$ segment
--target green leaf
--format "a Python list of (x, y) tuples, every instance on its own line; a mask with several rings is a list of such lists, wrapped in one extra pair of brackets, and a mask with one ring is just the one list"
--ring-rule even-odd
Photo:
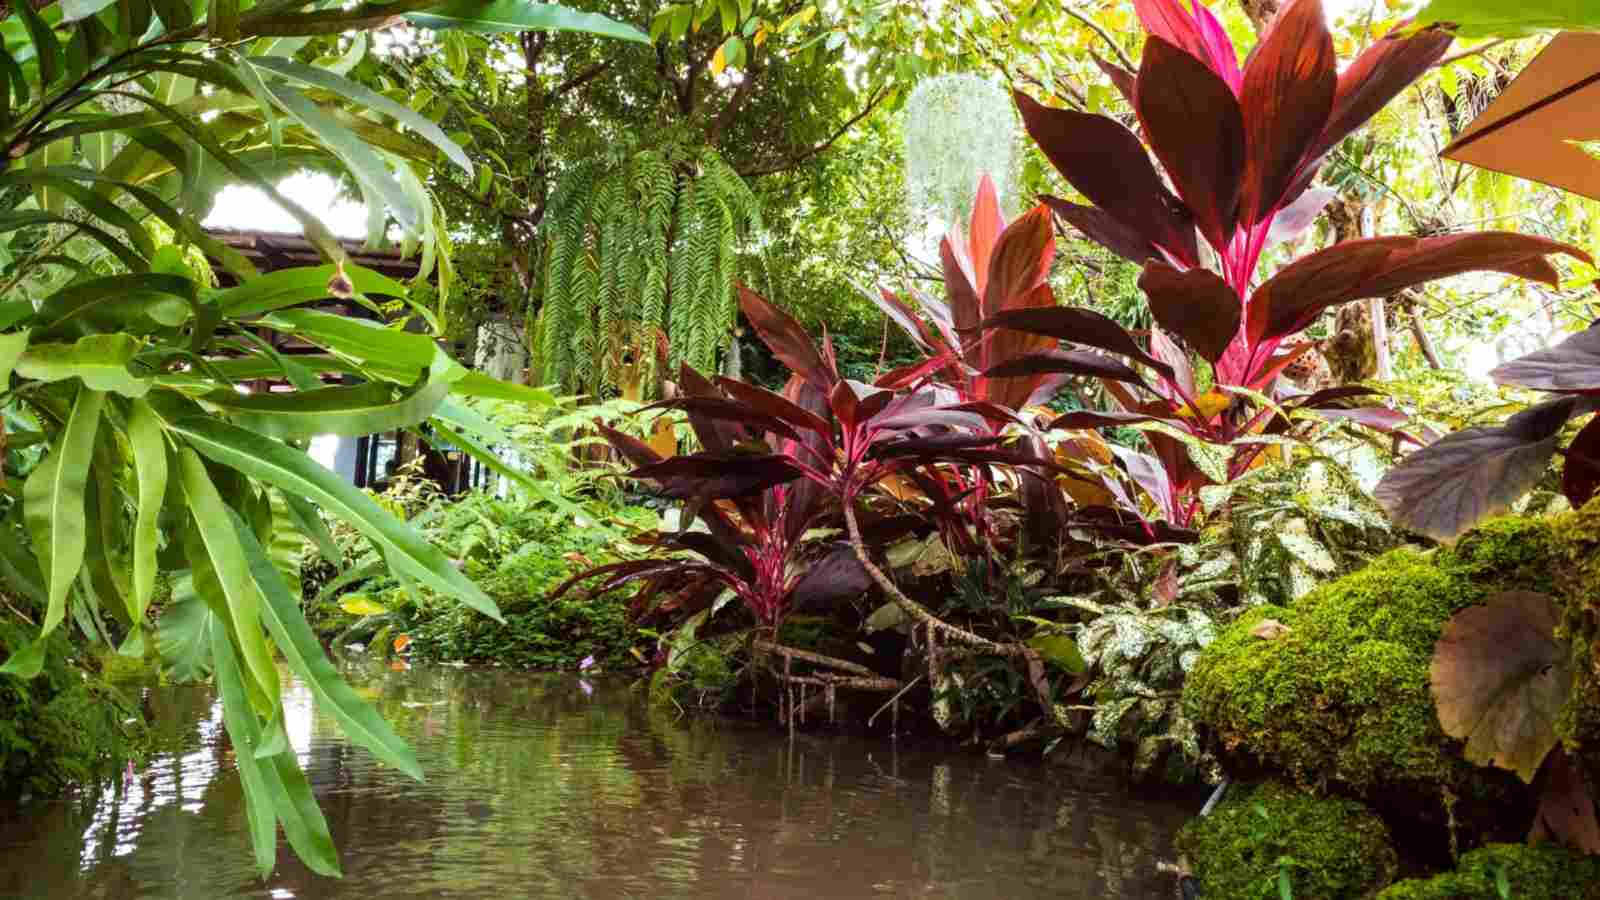
[(1412, 27), (1418, 29), (1441, 23), (1450, 23), (1458, 36), (1470, 38), (1487, 37), (1517, 38), (1545, 31), (1600, 31), (1600, 7), (1586, 0), (1433, 0), (1417, 14)]
[(283, 439), (308, 439), (324, 433), (355, 437), (407, 428), (427, 420), (449, 394), (451, 382), (466, 370), (439, 350), (427, 376), (415, 386), (396, 395), (396, 387), (384, 381), (354, 386), (327, 387), (307, 391), (240, 394), (230, 389), (220, 389), (203, 400), (220, 408), (237, 424), (263, 435)]
[(48, 87), (56, 82), (62, 71), (63, 61), (63, 52), (58, 39), (49, 26), (31, 4), (24, 2), (16, 4), (13, 10), (20, 15), (34, 48), (35, 56), (39, 69), (41, 87)]
[(1082, 673), (1086, 668), (1086, 663), (1075, 641), (1065, 635), (1048, 632), (1035, 635), (1026, 642), (1028, 646), (1039, 652), (1040, 656), (1069, 673), (1074, 674)]
[(351, 176), (367, 185), (381, 197), (403, 227), (415, 230), (420, 214), (385, 163), (372, 146), (339, 123), (335, 118), (295, 89), (281, 83), (268, 85), (268, 91), (279, 105), (317, 138), (344, 163)]
[(225, 602), (225, 611), (255, 684), (269, 701), (276, 702), (279, 696), (278, 675), (261, 629), (260, 593), (251, 577), (227, 507), (200, 458), (193, 450), (185, 448), (178, 451), (178, 474), (198, 534)]
[(520, 2), (516, 0), (450, 0), (426, 10), (407, 14), (406, 18), (414, 24), (439, 30), (452, 29), (489, 33), (511, 32), (531, 30), (584, 32), (639, 43), (650, 44), (650, 36), (633, 27), (598, 14), (575, 10), (557, 4)]
[(167, 451), (158, 417), (148, 404), (141, 400), (134, 400), (131, 405), (126, 431), (132, 452), (137, 483), (137, 510), (133, 539), (133, 590), (136, 618), (142, 619), (154, 595), (159, 544), (159, 516), (166, 494), (168, 479)]
[(42, 635), (50, 634), (64, 619), (68, 594), (82, 567), (87, 543), (85, 503), (89, 468), (105, 395), (88, 387), (81, 387), (53, 450), (30, 474), (23, 488), (24, 516), (42, 571), (48, 572), (48, 605)]
[(356, 528), (384, 551), (393, 567), (443, 595), (453, 597), (498, 621), (504, 621), (493, 600), (462, 575), (441, 552), (426, 542), (417, 533), (378, 506), (375, 501), (298, 450), (240, 428), (208, 418), (190, 417), (171, 423), (171, 428), (208, 458), (289, 493), (296, 493)]
[(375, 616), (387, 614), (390, 610), (386, 607), (376, 602), (366, 595), (359, 593), (352, 593), (344, 596), (339, 603), (341, 610), (351, 615), (360, 616)]
[(404, 127), (413, 131), (442, 151), (451, 161), (470, 175), (474, 167), (462, 148), (436, 124), (406, 106), (350, 80), (323, 69), (280, 57), (251, 57), (246, 60), (254, 66), (317, 88), (321, 88), (394, 119)]
[[(366, 320), (350, 318), (310, 309), (280, 310), (260, 320), (260, 324), (279, 331), (296, 335), (361, 364), (377, 364), (410, 373), (408, 381), (433, 364), (439, 345), (430, 337), (389, 328)], [(470, 375), (457, 383), (469, 382)]]
[(6, 334), (0, 334), (0, 392), (6, 390), (15, 365), (28, 345), (30, 334), (28, 328), (17, 332)]
[(207, 604), (195, 593), (190, 576), (185, 575), (175, 579), (173, 590), (173, 602), (163, 611), (157, 626), (157, 647), (164, 667), (174, 681), (181, 683), (203, 680), (209, 676), (211, 669), (211, 658), (209, 645), (209, 630), (215, 615)]
[(15, 373), (22, 377), (47, 382), (78, 378), (88, 387), (98, 391), (111, 391), (132, 398), (142, 397), (150, 390), (151, 382), (134, 376), (128, 367), (141, 346), (137, 339), (126, 334), (103, 334), (84, 337), (72, 344), (51, 343), (33, 344), (21, 355), (15, 366)]
[(31, 679), (38, 676), (41, 672), (47, 649), (47, 640), (42, 636), (11, 654), (0, 669), (0, 674), (9, 675), (24, 679)]
[(216, 41), (231, 42), (239, 38), (239, 23), (240, 7), (239, 0), (208, 0), (207, 30)]
[(101, 332), (152, 330), (156, 327), (174, 327), (185, 322), (198, 302), (197, 287), (193, 281), (180, 275), (154, 272), (145, 272), (110, 276), (73, 284), (52, 295), (42, 303), (35, 321), (35, 329), (42, 336), (62, 336), (70, 327)]
[(499, 400), (523, 404), (538, 410), (553, 409), (557, 404), (555, 395), (549, 389), (501, 381), (477, 371), (471, 371), (452, 385), (452, 393), (457, 396)]
[(301, 496), (281, 491), (277, 492), (285, 504), (288, 517), (297, 529), (316, 546), (323, 558), (337, 569), (342, 569), (344, 565), (343, 556), (319, 511)]

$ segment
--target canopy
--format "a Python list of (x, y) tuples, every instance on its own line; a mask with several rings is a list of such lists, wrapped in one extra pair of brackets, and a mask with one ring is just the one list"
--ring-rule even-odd
[(1600, 200), (1600, 160), (1572, 142), (1600, 141), (1600, 33), (1561, 33), (1442, 154), (1447, 158), (1542, 183)]

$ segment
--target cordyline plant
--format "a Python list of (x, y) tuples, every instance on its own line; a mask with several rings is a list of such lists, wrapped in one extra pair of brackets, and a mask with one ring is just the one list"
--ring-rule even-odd
[[(911, 620), (938, 637), (988, 653), (1024, 659), (1042, 702), (1049, 703), (1041, 655), (1025, 644), (996, 642), (944, 621), (903, 593), (873, 559), (878, 548), (930, 519), (938, 523), (961, 515), (941, 491), (925, 492), (928, 505), (914, 515), (895, 515), (891, 494), (875, 489), (891, 478), (914, 478), (924, 487), (935, 482), (923, 473), (961, 466), (989, 479), (1000, 466), (1022, 472), (1055, 469), (1055, 464), (993, 432), (984, 417), (1002, 417), (1000, 408), (984, 402), (940, 402), (961, 399), (933, 387), (900, 392), (842, 378), (828, 339), (818, 346), (794, 319), (749, 290), (740, 289), (743, 313), (773, 354), (794, 373), (782, 394), (726, 378), (711, 381), (685, 367), (680, 371), (677, 396), (654, 406), (684, 410), (704, 449), (664, 460), (636, 441), (612, 431), (604, 432), (621, 456), (637, 466), (627, 476), (652, 483), (665, 496), (685, 501), (678, 534), (645, 536), (655, 549), (693, 553), (612, 564), (579, 575), (568, 584), (603, 576), (602, 590), (638, 582), (642, 593), (697, 590), (697, 603), (707, 603), (704, 584), (735, 591), (761, 626), (775, 630), (793, 604), (857, 595), (874, 582)], [(846, 547), (808, 545), (806, 533), (825, 516), (841, 516), (849, 539)], [(704, 534), (688, 530), (697, 517), (706, 527)]]
[[(961, 401), (965, 409), (979, 413), (989, 434), (1018, 432), (1031, 453), (1070, 465), (1074, 478), (1089, 486), (1079, 494), (1105, 496), (1121, 506), (1085, 511), (1099, 516), (1092, 524), (1114, 527), (1126, 512), (1138, 517), (1139, 509), (1121, 480), (1107, 471), (1112, 452), (1096, 435), (1058, 442), (1053, 451), (1039, 427), (1050, 420), (1031, 414), (1075, 374), (1143, 383), (1137, 372), (1119, 361), (1099, 353), (1054, 350), (1055, 338), (1009, 329), (983, 328), (984, 321), (1003, 314), (1056, 309), (1056, 299), (1047, 279), (1056, 250), (1050, 209), (1042, 204), (1010, 223), (1005, 222), (992, 178), (982, 177), (965, 233), (955, 227), (940, 243), (945, 293), (943, 300), (914, 289), (902, 297), (882, 288), (871, 296), (888, 317), (897, 323), (926, 355), (922, 361), (888, 372), (875, 382), (885, 389), (937, 390)], [(997, 511), (987, 480), (958, 467), (941, 470), (932, 484), (918, 484), (938, 496), (965, 495), (958, 505), (970, 523), (972, 538), (959, 531), (949, 545), (964, 557), (994, 551), (1002, 537), (991, 513)], [(1070, 505), (1050, 473), (1036, 471), (1018, 481), (1016, 495), (1021, 507), (1023, 548), (1036, 554), (1050, 551), (1068, 531)], [(1104, 330), (1118, 327), (1109, 320), (1084, 310), (1082, 317)], [(1139, 358), (1169, 375), (1170, 367), (1139, 352)], [(1128, 529), (1130, 534), (1148, 538), (1153, 529)], [(987, 374), (1021, 367), (1018, 374), (1006, 376)], [(1051, 361), (1048, 367), (1029, 364), (1044, 357)]]
[[(1020, 92), (1015, 97), (1028, 132), (1064, 177), (1092, 206), (1051, 198), (1046, 201), (1061, 218), (1107, 249), (1145, 267), (1140, 280), (1156, 324), (1212, 364), (1215, 395), (1199, 396), (1186, 358), (1159, 333), (1151, 342), (1159, 381), (1147, 388), (1134, 379), (1103, 379), (1124, 410), (1066, 417), (1069, 425), (1158, 423), (1150, 436), (1168, 479), (1161, 505), (1181, 522), (1194, 512), (1196, 487), (1240, 474), (1261, 451), (1260, 444), (1236, 447), (1224, 471), (1195, 457), (1194, 438), (1225, 445), (1284, 424), (1270, 404), (1247, 402), (1272, 389), (1283, 369), (1314, 345), (1289, 342), (1328, 309), (1348, 302), (1390, 295), (1429, 281), (1473, 271), (1494, 271), (1555, 284), (1559, 275), (1545, 256), (1562, 253), (1587, 260), (1583, 251), (1542, 238), (1500, 232), (1351, 240), (1305, 256), (1260, 282), (1258, 266), (1268, 245), (1304, 231), (1333, 195), (1310, 186), (1326, 155), (1442, 57), (1452, 38), (1435, 30), (1383, 38), (1339, 73), (1321, 0), (1294, 0), (1283, 8), (1243, 65), (1214, 15), (1200, 2), (1191, 8), (1179, 0), (1135, 0), (1148, 39), (1138, 73), (1100, 63), (1135, 111), (1143, 139), (1112, 117), (1043, 106)], [(1000, 312), (983, 323), (1098, 348), (1151, 366), (1149, 358), (1125, 332), (1074, 308), (1042, 308)], [(1008, 363), (987, 375), (1072, 371), (1055, 350)], [(1292, 407), (1310, 409), (1348, 401), (1353, 393), (1336, 390), (1295, 399)], [(1345, 410), (1337, 413), (1378, 427), (1394, 427), (1394, 412)], [(1151, 163), (1152, 151), (1167, 178)]]

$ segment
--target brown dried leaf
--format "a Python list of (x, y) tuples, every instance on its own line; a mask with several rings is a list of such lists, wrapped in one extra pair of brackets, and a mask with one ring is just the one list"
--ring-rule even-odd
[(1277, 640), (1291, 633), (1293, 629), (1278, 620), (1267, 619), (1262, 621), (1252, 628), (1250, 633), (1254, 636), (1266, 640)]
[(1431, 668), (1431, 684), (1440, 723), (1446, 733), (1466, 741), (1464, 753), (1469, 762), (1512, 770), (1530, 784), (1546, 756), (1557, 745), (1556, 722), (1567, 700), (1572, 680), (1565, 646), (1554, 637), (1560, 610), (1548, 595), (1527, 591), (1508, 591), (1454, 615), (1438, 642)]

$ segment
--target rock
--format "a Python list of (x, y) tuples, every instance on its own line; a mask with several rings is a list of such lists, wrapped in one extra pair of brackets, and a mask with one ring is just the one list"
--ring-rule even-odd
[(1357, 801), (1339, 797), (1311, 795), (1283, 782), (1268, 781), (1259, 785), (1232, 788), (1210, 815), (1190, 822), (1179, 834), (1176, 847), (1185, 856), (1206, 898), (1241, 900), (1281, 896), (1281, 880), (1287, 879), (1294, 900), (1355, 900), (1372, 897), (1394, 879), (1399, 865), (1386, 825)]

